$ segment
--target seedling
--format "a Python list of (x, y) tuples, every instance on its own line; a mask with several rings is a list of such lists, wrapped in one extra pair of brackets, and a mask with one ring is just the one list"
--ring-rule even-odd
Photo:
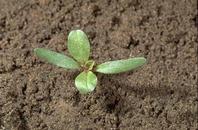
[(67, 45), (68, 45), (68, 50), (71, 56), (71, 57), (52, 51), (42, 48), (37, 48), (34, 50), (36, 55), (40, 58), (45, 60), (52, 64), (68, 69), (76, 69), (81, 71), (81, 73), (76, 77), (75, 81), (75, 85), (81, 94), (86, 94), (93, 91), (95, 88), (97, 84), (97, 78), (95, 74), (92, 72), (97, 72), (105, 74), (115, 74), (132, 70), (145, 64), (146, 60), (144, 57), (129, 58), (129, 59), (122, 60), (110, 61), (97, 65), (95, 65), (95, 61), (91, 60), (89, 60), (90, 52), (90, 44), (88, 39), (86, 35), (83, 31), (79, 30), (74, 30), (69, 33)]

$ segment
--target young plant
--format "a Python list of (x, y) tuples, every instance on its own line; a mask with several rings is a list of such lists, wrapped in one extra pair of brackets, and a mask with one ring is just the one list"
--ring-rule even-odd
[(93, 91), (95, 88), (97, 84), (97, 78), (95, 74), (92, 72), (98, 72), (106, 74), (114, 74), (129, 71), (141, 66), (146, 63), (146, 58), (142, 57), (131, 58), (123, 60), (109, 61), (96, 66), (95, 65), (95, 61), (91, 60), (89, 60), (90, 52), (90, 44), (88, 39), (86, 35), (83, 31), (79, 30), (74, 30), (69, 33), (67, 45), (68, 45), (68, 50), (72, 58), (62, 54), (42, 48), (38, 48), (34, 49), (35, 54), (40, 58), (45, 60), (52, 64), (68, 69), (75, 69), (83, 71), (76, 77), (75, 81), (75, 85), (81, 94), (86, 94)]

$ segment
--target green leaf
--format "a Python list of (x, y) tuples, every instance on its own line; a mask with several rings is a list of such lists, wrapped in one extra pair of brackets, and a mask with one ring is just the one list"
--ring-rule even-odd
[(90, 51), (90, 44), (88, 39), (86, 35), (83, 31), (79, 30), (74, 30), (69, 33), (68, 40), (68, 48), (69, 52), (74, 59), (75, 59), (82, 64), (83, 64), (89, 59)]
[(93, 91), (95, 88), (97, 83), (97, 79), (96, 75), (92, 72), (91, 71), (85, 72), (86, 71), (82, 72), (77, 76), (75, 80), (75, 84), (77, 88), (81, 94), (86, 94)]
[(95, 64), (95, 61), (91, 60), (88, 60), (85, 64), (85, 66), (89, 69), (87, 70), (92, 70)]
[(138, 57), (134, 58), (131, 58), (124, 60), (111, 61), (107, 62), (101, 64), (96, 67), (96, 71), (101, 73), (108, 74), (113, 74), (129, 71), (141, 66), (146, 63), (146, 59), (143, 57)]
[(35, 54), (40, 58), (45, 60), (50, 63), (58, 66), (61, 67), (68, 69), (79, 69), (80, 67), (78, 63), (71, 58), (65, 55), (52, 51), (42, 48), (38, 48), (34, 49)]

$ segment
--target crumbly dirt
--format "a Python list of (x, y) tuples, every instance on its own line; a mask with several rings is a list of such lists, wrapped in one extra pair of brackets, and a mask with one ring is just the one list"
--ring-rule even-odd
[[(197, 106), (198, 102), (197, 87), (197, 32), (196, 27), (198, 27), (197, 16), (197, 0), (88, 0), (0, 0), (0, 130), (7, 130), (94, 130), (98, 129), (127, 130), (197, 130)], [(40, 47), (48, 48), (55, 51), (68, 54), (66, 43), (68, 33), (74, 29), (81, 29), (88, 34), (91, 44), (92, 54), (91, 59), (95, 59), (99, 63), (110, 60), (123, 59), (136, 56), (145, 56), (149, 62), (141, 68), (134, 71), (115, 75), (107, 75), (97, 74), (99, 82), (95, 91), (87, 95), (80, 95), (74, 85), (74, 79), (79, 73), (75, 71), (68, 71), (46, 63), (36, 57), (33, 52), (33, 48)]]

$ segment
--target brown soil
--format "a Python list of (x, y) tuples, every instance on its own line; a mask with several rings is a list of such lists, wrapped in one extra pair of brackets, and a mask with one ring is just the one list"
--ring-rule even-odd
[[(197, 105), (198, 101), (196, 85), (197, 78), (197, 33), (196, 28), (198, 25), (197, 20), (196, 0), (100, 0), (0, 0), (0, 130), (73, 130), (77, 129), (88, 130), (102, 129), (151, 130), (197, 130)], [(135, 71), (116, 75), (107, 75), (97, 74), (99, 82), (95, 91), (87, 95), (80, 95), (74, 85), (74, 79), (79, 72), (65, 70), (46, 63), (37, 58), (33, 53), (33, 49), (37, 47), (43, 47), (67, 54), (66, 42), (68, 33), (74, 29), (81, 29), (87, 33), (90, 39), (92, 47), (92, 54), (91, 58), (96, 60), (99, 63), (109, 60), (121, 59), (136, 56), (144, 56), (148, 59), (148, 63), (143, 67)]]

